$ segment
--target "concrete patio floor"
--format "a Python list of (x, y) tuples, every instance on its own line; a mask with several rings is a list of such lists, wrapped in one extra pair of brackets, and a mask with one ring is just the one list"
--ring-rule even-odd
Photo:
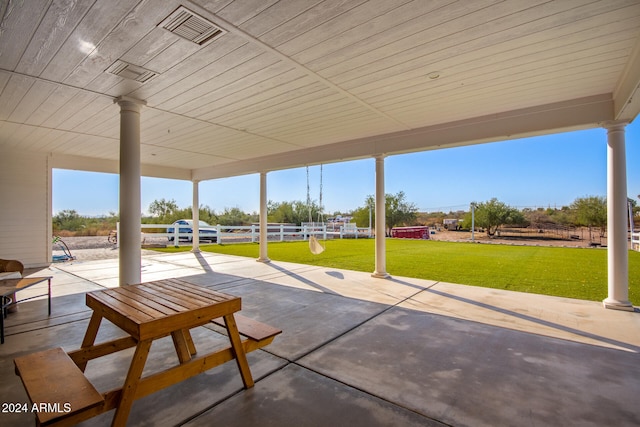
[[(495, 290), (408, 278), (376, 279), (365, 273), (278, 262), (263, 264), (251, 259), (205, 253), (160, 254), (144, 251), (142, 281), (174, 277), (242, 297), (243, 314), (284, 330), (271, 345), (248, 355), (256, 385), (244, 391), (235, 363), (231, 362), (134, 402), (128, 426), (398, 426), (413, 425), (436, 426), (640, 426), (640, 313), (605, 310), (600, 303)], [(6, 319), (6, 342), (0, 346), (0, 400), (3, 405), (0, 420), (2, 427), (35, 425), (33, 414), (7, 412), (4, 404), (29, 402), (19, 378), (14, 374), (13, 359), (19, 355), (59, 346), (68, 351), (79, 347), (91, 313), (85, 305), (83, 292), (117, 286), (117, 259), (94, 261), (75, 261), (28, 273), (53, 276), (53, 314), (48, 318), (45, 298), (24, 303)], [(90, 362), (85, 374), (101, 392), (121, 385), (134, 350), (128, 350)], [(145, 374), (177, 360), (170, 337), (154, 343)], [(228, 339), (213, 326), (192, 330), (198, 349), (226, 345)], [(97, 341), (125, 334), (105, 321)], [(110, 426), (113, 410), (82, 424), (88, 426)]]

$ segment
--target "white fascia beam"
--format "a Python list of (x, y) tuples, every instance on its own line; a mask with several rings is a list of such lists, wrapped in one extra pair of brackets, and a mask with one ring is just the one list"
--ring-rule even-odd
[(614, 119), (620, 121), (633, 121), (640, 112), (640, 39), (639, 37), (631, 54), (613, 94), (614, 106)]
[(293, 168), (307, 165), (345, 161), (373, 157), (379, 155), (391, 155), (514, 139), (532, 136), (597, 127), (599, 123), (613, 119), (613, 101), (610, 93), (485, 116), (453, 122), (342, 142), (224, 164), (193, 170), (193, 179), (203, 180), (257, 173), (265, 170), (269, 171)]
[(113, 173), (117, 174), (119, 170), (119, 164), (118, 160), (114, 160), (88, 157), (82, 156), (53, 153), (50, 156), (50, 163), (52, 168), (94, 172), (109, 173)]
[[(119, 174), (119, 164), (118, 160), (103, 159), (81, 156), (60, 154), (52, 153), (50, 163), (52, 168), (76, 170), (83, 171)], [(164, 178), (182, 180), (192, 180), (192, 171), (189, 169), (184, 169), (157, 165), (141, 164), (141, 170), (142, 176)]]

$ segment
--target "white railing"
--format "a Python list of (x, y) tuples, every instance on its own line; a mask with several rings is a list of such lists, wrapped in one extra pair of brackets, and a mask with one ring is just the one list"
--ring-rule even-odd
[[(293, 240), (297, 239), (308, 240), (312, 236), (326, 240), (329, 236), (342, 238), (349, 235), (357, 237), (360, 234), (367, 237), (371, 237), (371, 230), (367, 228), (350, 227), (345, 233), (342, 226), (339, 232), (329, 231), (326, 224), (322, 225), (318, 224), (304, 224), (300, 226), (270, 224), (267, 227), (267, 240), (278, 241)], [(216, 229), (218, 233), (218, 243), (226, 242), (227, 243), (250, 240), (252, 242), (259, 242), (260, 227), (258, 225), (244, 226), (226, 226), (216, 225)]]
[(357, 239), (359, 235), (361, 229), (369, 233), (367, 237), (371, 237), (371, 230), (368, 228), (359, 228), (354, 224), (348, 223), (340, 226), (340, 238), (349, 237), (353, 237)]
[(640, 251), (640, 232), (632, 232), (631, 235), (631, 247), (633, 250)]
[[(268, 224), (267, 229), (267, 240), (275, 241), (296, 240), (307, 240), (312, 236), (325, 240), (329, 237), (337, 237), (341, 238), (348, 237), (372, 237), (372, 233), (370, 228), (349, 225), (341, 226), (339, 232), (327, 230), (327, 225), (313, 224), (299, 226), (280, 224)], [(209, 231), (215, 231), (217, 244), (227, 243), (258, 242), (260, 234), (260, 226), (255, 224), (244, 226), (232, 226), (220, 225), (203, 227)], [(180, 228), (188, 228), (184, 225), (164, 224), (141, 224), (142, 242), (156, 238), (166, 237), (169, 242), (173, 242), (174, 246), (180, 246), (181, 240), (186, 240), (187, 244), (191, 244), (193, 233), (181, 233)], [(202, 227), (199, 231), (201, 241), (211, 237), (211, 233), (204, 233)], [(144, 232), (152, 229), (164, 229), (166, 232)], [(118, 222), (117, 227), (118, 235), (120, 226)], [(170, 233), (167, 229), (173, 229)]]
[[(220, 244), (224, 242), (228, 243), (237, 242), (244, 242), (248, 240), (254, 243), (259, 241), (260, 233), (260, 227), (256, 224), (248, 226), (229, 226), (217, 225), (216, 228), (218, 236), (217, 243)], [(317, 234), (316, 230), (308, 230), (305, 228), (289, 225), (272, 225), (267, 225), (267, 240), (275, 238), (275, 240), (284, 241), (287, 237), (294, 238), (304, 235), (306, 240), (310, 234)]]

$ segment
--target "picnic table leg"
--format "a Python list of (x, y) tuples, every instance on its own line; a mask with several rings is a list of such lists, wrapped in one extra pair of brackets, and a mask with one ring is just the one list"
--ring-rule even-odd
[(189, 329), (184, 329), (183, 332), (184, 335), (186, 340), (189, 351), (192, 356), (196, 355), (197, 351), (191, 335)]
[(145, 340), (138, 343), (126, 378), (122, 390), (121, 396), (118, 404), (115, 413), (112, 423), (113, 427), (125, 426), (132, 406), (135, 399), (136, 392), (149, 352), (151, 346), (152, 340)]
[[(171, 333), (171, 334), (178, 358), (181, 364), (187, 362), (191, 359), (191, 350), (188, 344), (188, 341), (186, 337), (185, 330), (179, 330)], [(186, 330), (186, 331), (188, 335), (188, 330)]]
[(0, 314), (0, 344), (4, 344), (4, 328), (5, 308), (5, 298), (4, 296), (0, 296), (1, 313)]
[(232, 348), (245, 388), (249, 388), (253, 387), (254, 383), (248, 362), (246, 357), (237, 326), (233, 313), (224, 316), (225, 323), (231, 343)]
[[(95, 341), (102, 318), (102, 316), (96, 312), (93, 312), (83, 340), (80, 348), (85, 348), (93, 346)], [(87, 364), (87, 362), (80, 363), (78, 366), (82, 372), (84, 372)]]
[(51, 278), (49, 278), (48, 281), (48, 314), (50, 317), (51, 313)]

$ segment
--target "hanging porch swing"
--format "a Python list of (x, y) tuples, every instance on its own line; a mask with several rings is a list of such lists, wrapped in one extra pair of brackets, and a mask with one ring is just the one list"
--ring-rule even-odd
[[(325, 248), (318, 240), (314, 234), (311, 234), (309, 238), (309, 247), (311, 254), (318, 255), (324, 252)], [(320, 164), (320, 180), (319, 203), (317, 218), (317, 223), (324, 223), (324, 218), (322, 212), (323, 182), (323, 168)], [(309, 167), (307, 165), (306, 169), (307, 175), (307, 203), (309, 215), (309, 223), (314, 224), (313, 221), (312, 205), (311, 201), (310, 192)]]

